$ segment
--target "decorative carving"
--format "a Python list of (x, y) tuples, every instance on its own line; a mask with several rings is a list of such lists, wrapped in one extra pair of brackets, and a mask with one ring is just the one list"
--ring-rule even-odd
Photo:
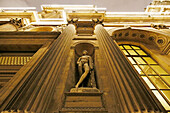
[(169, 29), (166, 25), (162, 24), (157, 25), (151, 24), (151, 27), (157, 29)]
[(151, 41), (153, 41), (155, 38), (152, 36), (151, 35), (148, 39)]
[(78, 21), (79, 20), (75, 18), (74, 19), (70, 19), (66, 20), (68, 21), (68, 24), (76, 24)]
[(163, 44), (163, 40), (162, 39), (158, 39), (157, 41), (159, 44)]
[(145, 38), (145, 35), (144, 34), (140, 34), (140, 38)]
[(129, 32), (128, 32), (124, 34), (126, 35), (124, 36), (129, 36)]
[(102, 22), (103, 24), (104, 19), (100, 19), (96, 18), (98, 19), (92, 19), (93, 22), (97, 25), (98, 24), (102, 24), (103, 26)]
[(13, 24), (18, 28), (25, 26), (23, 20), (23, 18), (20, 19), (16, 18), (15, 19), (11, 18), (10, 21), (11, 24)]
[(157, 45), (160, 47), (166, 46), (166, 45), (168, 42), (167, 38), (163, 36), (158, 36), (157, 40), (156, 41)]
[(40, 14), (41, 14), (42, 18), (62, 18), (62, 12), (57, 10), (54, 10), (50, 12), (50, 11), (43, 10)]
[(119, 37), (123, 36), (122, 35), (122, 33), (119, 33)]

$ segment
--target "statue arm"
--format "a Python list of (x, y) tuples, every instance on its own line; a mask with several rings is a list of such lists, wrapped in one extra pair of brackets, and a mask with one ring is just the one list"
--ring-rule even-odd
[(79, 64), (81, 59), (81, 57), (79, 57), (78, 61), (77, 59), (77, 64)]
[(89, 56), (89, 65), (90, 69), (93, 69), (93, 62), (91, 56)]

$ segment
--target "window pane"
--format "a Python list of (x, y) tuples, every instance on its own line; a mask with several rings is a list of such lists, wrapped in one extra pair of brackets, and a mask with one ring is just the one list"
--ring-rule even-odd
[(144, 71), (146, 74), (152, 74), (156, 75), (156, 73), (147, 65), (140, 65), (140, 66)]
[(139, 49), (141, 48), (134, 46), (130, 46), (134, 49)]
[(128, 51), (130, 55), (137, 55), (137, 53), (133, 50), (126, 50)]
[(170, 108), (168, 104), (160, 94), (158, 91), (154, 91), (153, 89), (152, 93), (153, 92), (163, 106), (166, 110), (170, 110)]
[(170, 91), (162, 90), (162, 92), (169, 101), (170, 99)]
[(140, 68), (136, 65), (134, 65), (135, 69), (137, 70), (139, 74), (144, 74)]
[(1, 56), (0, 59), (0, 63), (1, 65), (2, 58)]
[(168, 83), (170, 83), (170, 76), (160, 76)]
[(130, 55), (125, 51), (127, 50), (121, 50), (123, 51), (125, 55)]
[(133, 49), (128, 45), (124, 45), (125, 49)]
[(144, 51), (140, 50), (136, 50), (136, 52), (140, 55), (147, 55)]
[(157, 64), (152, 58), (148, 57), (143, 57), (144, 60), (149, 64)]
[(158, 65), (151, 65), (151, 66), (157, 73), (162, 74), (169, 74), (167, 73)]
[(149, 87), (151, 89), (156, 89), (154, 86), (146, 76), (142, 76), (142, 77)]
[(2, 57), (1, 65), (4, 65), (5, 59), (5, 57)]
[(134, 60), (130, 57), (128, 57), (128, 58), (132, 64), (136, 64)]
[(149, 76), (149, 77), (154, 83), (158, 88), (163, 89), (169, 89), (169, 87), (163, 82), (159, 76)]
[(119, 45), (120, 49), (124, 49), (121, 45), (120, 47)]
[(138, 64), (146, 64), (141, 57), (133, 57), (136, 61)]

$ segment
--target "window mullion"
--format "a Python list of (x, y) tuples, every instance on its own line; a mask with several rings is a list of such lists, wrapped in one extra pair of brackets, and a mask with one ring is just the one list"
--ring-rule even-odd
[[(168, 104), (170, 105), (170, 101), (168, 100), (157, 86), (149, 77), (147, 73), (141, 68), (139, 64), (135, 61), (138, 66), (143, 72), (145, 75), (146, 77), (147, 75), (147, 77), (154, 86), (156, 89), (157, 91), (158, 89), (158, 91)], [(151, 90), (152, 90), (152, 89), (151, 88)]]

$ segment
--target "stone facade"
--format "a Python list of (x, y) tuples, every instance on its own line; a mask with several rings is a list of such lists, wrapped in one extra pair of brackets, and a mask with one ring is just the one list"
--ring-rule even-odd
[[(154, 0), (147, 8), (145, 12), (107, 12), (105, 8), (98, 8), (92, 5), (42, 5), (42, 12), (37, 12), (35, 8), (31, 7), (19, 8), (0, 8), (0, 112), (5, 113), (138, 113), (142, 112), (151, 113), (163, 113), (170, 112), (170, 72), (169, 68), (170, 64), (170, 9), (170, 1), (166, 0)], [(88, 85), (81, 85), (77, 88), (74, 87), (80, 78), (78, 70), (77, 59), (82, 56), (82, 50), (87, 50), (93, 61), (94, 68), (90, 71)]]

